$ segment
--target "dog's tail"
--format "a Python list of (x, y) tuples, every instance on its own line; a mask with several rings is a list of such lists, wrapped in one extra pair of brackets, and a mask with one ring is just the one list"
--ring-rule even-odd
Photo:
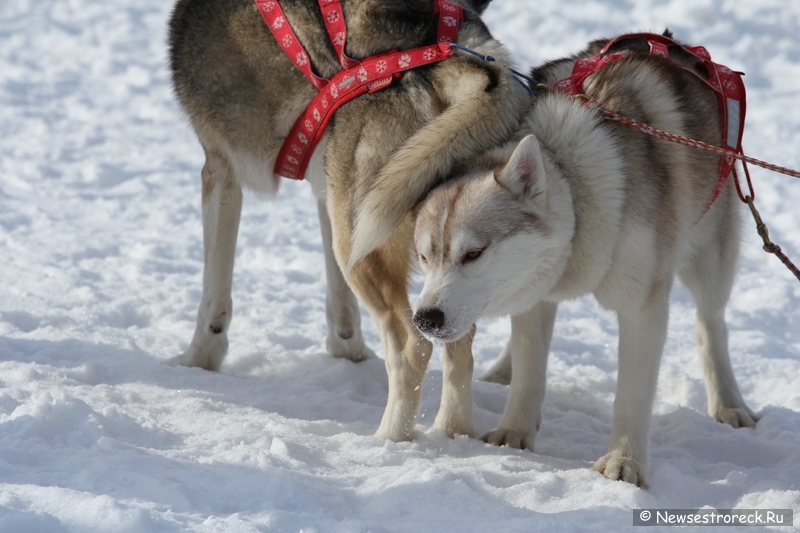
[(447, 177), (454, 165), (502, 143), (517, 129), (529, 103), (528, 93), (503, 68), (495, 64), (477, 63), (465, 57), (444, 62), (433, 72), (433, 81), (439, 97), (448, 105), (445, 110), (410, 137), (392, 156), (380, 172), (357, 208), (354, 222), (348, 268), (352, 268), (355, 264), (386, 241), (418, 202), (436, 185)]

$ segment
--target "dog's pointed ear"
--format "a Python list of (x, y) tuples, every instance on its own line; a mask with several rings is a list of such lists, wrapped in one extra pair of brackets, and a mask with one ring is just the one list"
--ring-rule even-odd
[(534, 135), (528, 135), (518, 144), (509, 160), (503, 168), (495, 173), (495, 180), (501, 185), (520, 197), (528, 199), (543, 207), (546, 205), (546, 179), (540, 146), (538, 141)]

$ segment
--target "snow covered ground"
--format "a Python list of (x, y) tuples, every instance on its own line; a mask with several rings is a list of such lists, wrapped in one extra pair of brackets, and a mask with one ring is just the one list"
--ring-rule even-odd
[[(277, 203), (246, 197), (236, 265), (230, 352), (220, 374), (162, 364), (185, 348), (192, 335), (201, 286), (200, 149), (171, 94), (166, 65), (166, 24), (172, 2), (152, 0), (125, 3), (90, 0), (7, 0), (0, 3), (0, 355), (0, 532), (22, 532), (505, 531), (623, 530), (631, 526), (632, 508), (800, 508), (800, 285), (776, 259), (765, 254), (748, 219), (738, 279), (728, 311), (731, 357), (745, 399), (762, 417), (756, 429), (735, 429), (710, 420), (693, 340), (693, 305), (686, 290), (676, 287), (651, 436), (651, 490), (602, 478), (588, 468), (605, 450), (616, 383), (616, 321), (588, 298), (561, 307), (550, 360), (544, 424), (534, 452), (494, 448), (468, 437), (451, 440), (431, 428), (441, 392), (441, 363), (435, 354), (426, 382), (415, 442), (394, 444), (372, 438), (386, 402), (387, 382), (382, 358), (355, 365), (325, 355), (324, 271), (314, 203), (307, 184), (285, 181)], [(485, 15), (491, 29), (527, 66), (580, 49), (588, 39), (629, 31), (671, 28), (679, 39), (708, 47), (716, 61), (745, 71), (749, 97), (745, 148), (750, 155), (800, 169), (800, 3), (783, 0), (537, 0), (495, 0)], [(758, 204), (776, 242), (800, 261), (800, 181), (754, 168)], [(507, 391), (504, 386), (475, 382), (476, 430), (487, 431), (499, 421)], [(508, 320), (481, 322), (475, 343), (476, 375), (489, 366), (509, 335)], [(378, 333), (365, 315), (366, 342), (379, 351)]]

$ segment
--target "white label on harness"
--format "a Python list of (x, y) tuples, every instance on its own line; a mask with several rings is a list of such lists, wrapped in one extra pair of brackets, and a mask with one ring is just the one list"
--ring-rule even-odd
[(727, 145), (734, 150), (738, 147), (739, 138), (740, 114), (740, 101), (729, 98), (727, 100), (728, 125), (727, 132)]

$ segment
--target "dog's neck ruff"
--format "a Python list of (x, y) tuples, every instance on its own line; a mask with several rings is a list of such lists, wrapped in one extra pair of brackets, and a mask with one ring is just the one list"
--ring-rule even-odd
[[(723, 146), (738, 154), (743, 155), (742, 142), (746, 108), (746, 97), (742, 74), (722, 65), (712, 62), (709, 52), (702, 46), (686, 47), (663, 35), (644, 33), (622, 35), (608, 42), (597, 56), (577, 60), (570, 76), (553, 84), (553, 88), (567, 95), (584, 95), (583, 83), (590, 75), (611, 63), (625, 57), (625, 54), (607, 54), (610, 47), (618, 41), (628, 39), (645, 39), (648, 43), (651, 55), (669, 58), (669, 46), (678, 46), (698, 59), (696, 65), (704, 68), (708, 75), (707, 80), (698, 75), (695, 71), (673, 62), (677, 66), (693, 74), (703, 81), (717, 95)], [(734, 168), (735, 158), (731, 156), (723, 156), (720, 165), (719, 178), (708, 207), (716, 200)]]
[(362, 94), (375, 92), (389, 86), (394, 79), (399, 79), (404, 71), (444, 60), (454, 55), (454, 51), (449, 45), (457, 41), (459, 21), (464, 19), (461, 7), (446, 0), (435, 0), (434, 9), (439, 18), (437, 43), (403, 51), (392, 51), (372, 56), (360, 61), (348, 57), (345, 52), (346, 36), (346, 27), (342, 8), (339, 0), (318, 0), (327, 33), (343, 69), (330, 79), (320, 78), (312, 70), (308, 54), (292, 29), (278, 0), (254, 0), (264, 20), (279, 44), (290, 59), (319, 91), (294, 124), (279, 153), (274, 169), (275, 174), (293, 179), (302, 180), (312, 154), (335, 110), (345, 103)]

